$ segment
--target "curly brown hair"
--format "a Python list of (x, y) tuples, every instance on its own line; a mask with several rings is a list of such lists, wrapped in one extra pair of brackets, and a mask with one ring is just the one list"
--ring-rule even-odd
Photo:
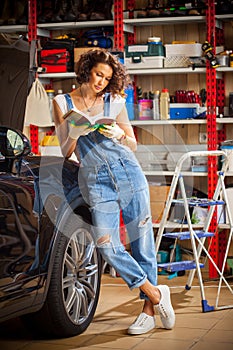
[(112, 54), (105, 49), (91, 49), (81, 55), (79, 60), (76, 64), (75, 68), (76, 78), (77, 81), (80, 85), (89, 81), (90, 73), (91, 69), (101, 62), (108, 65), (112, 68), (113, 72), (112, 77), (107, 86), (102, 92), (101, 90), (100, 96), (106, 92), (110, 92), (114, 95), (119, 94), (124, 96), (124, 88), (128, 85), (130, 81), (129, 76), (126, 72), (124, 65), (120, 63), (116, 55)]

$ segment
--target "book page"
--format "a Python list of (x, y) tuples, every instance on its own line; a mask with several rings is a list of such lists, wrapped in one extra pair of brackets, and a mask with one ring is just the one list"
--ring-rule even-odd
[(95, 126), (97, 127), (103, 124), (110, 124), (114, 122), (114, 119), (107, 116), (103, 116), (103, 105), (98, 105), (91, 108), (91, 111), (81, 111), (77, 109), (76, 108), (69, 111), (62, 117), (67, 120), (71, 123), (77, 126), (84, 125), (86, 124), (90, 126)]

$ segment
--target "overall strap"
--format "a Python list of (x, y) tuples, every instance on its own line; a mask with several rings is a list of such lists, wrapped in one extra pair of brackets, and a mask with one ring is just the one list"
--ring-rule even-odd
[(73, 107), (73, 103), (70, 95), (68, 93), (63, 96), (65, 96), (68, 108), (68, 110), (71, 110)]
[(111, 96), (109, 92), (106, 92), (104, 96), (104, 116), (110, 116), (110, 98)]

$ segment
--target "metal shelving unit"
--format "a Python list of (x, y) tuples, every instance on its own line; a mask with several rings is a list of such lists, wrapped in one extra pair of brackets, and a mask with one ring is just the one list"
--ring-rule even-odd
[[(28, 25), (1, 26), (1, 31), (9, 33), (12, 32), (27, 33), (30, 41), (35, 39), (39, 36), (49, 36), (51, 30), (64, 29), (94, 28), (102, 26), (114, 26), (114, 49), (124, 50), (124, 34), (128, 32), (128, 44), (133, 44), (135, 41), (135, 31), (136, 27), (163, 25), (177, 25), (190, 22), (197, 23), (206, 23), (207, 38), (215, 48), (216, 46), (216, 30), (212, 29), (218, 27), (218, 36), (223, 42), (223, 30), (220, 22), (229, 21), (233, 19), (233, 15), (215, 15), (215, 6), (213, 0), (206, 0), (207, 4), (207, 11), (206, 16), (197, 16), (146, 18), (142, 19), (134, 18), (123, 18), (123, 0), (114, 0), (114, 20), (106, 21), (97, 21), (77, 22), (53, 23), (37, 24), (37, 0), (29, 0), (29, 21)], [(225, 136), (225, 131), (217, 132), (217, 124), (232, 124), (232, 118), (217, 118), (215, 113), (216, 109), (216, 102), (222, 109), (224, 102), (222, 97), (224, 94), (224, 73), (233, 71), (231, 67), (220, 67), (215, 70), (207, 64), (207, 68), (196, 68), (194, 71), (192, 68), (144, 69), (139, 70), (133, 69), (129, 70), (129, 74), (136, 75), (181, 74), (206, 74), (207, 102), (207, 120), (171, 120), (165, 122), (168, 124), (207, 124), (208, 143), (207, 144), (208, 150), (215, 150), (219, 142), (224, 140)], [(211, 197), (216, 184), (216, 177), (213, 172), (217, 165), (208, 168), (208, 192)], [(75, 72), (66, 73), (40, 74), (40, 78), (46, 79), (55, 78), (75, 78)], [(38, 128), (35, 126), (31, 126), (31, 140), (33, 152), (38, 153)], [(134, 120), (131, 124), (135, 126), (146, 125), (159, 125), (164, 121), (140, 121)], [(217, 252), (219, 248), (219, 242), (216, 242), (215, 251), (212, 252), (216, 262), (218, 259)], [(129, 0), (127, 3), (128, 9), (133, 8), (135, 4), (135, 0)], [(157, 175), (157, 172), (149, 172), (149, 174)], [(213, 219), (213, 229), (215, 225), (215, 216)], [(165, 174), (170, 176), (170, 171)], [(129, 16), (132, 16), (132, 12), (129, 12)]]

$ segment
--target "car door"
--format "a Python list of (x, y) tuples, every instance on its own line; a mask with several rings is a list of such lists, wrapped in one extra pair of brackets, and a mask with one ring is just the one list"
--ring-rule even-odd
[(38, 219), (33, 213), (33, 209), (34, 187), (32, 179), (18, 177), (11, 174), (0, 174), (0, 318), (9, 317), (10, 314), (20, 314), (22, 310), (28, 308), (33, 302), (38, 287), (39, 277), (39, 272), (36, 266), (35, 246), (38, 233)]

